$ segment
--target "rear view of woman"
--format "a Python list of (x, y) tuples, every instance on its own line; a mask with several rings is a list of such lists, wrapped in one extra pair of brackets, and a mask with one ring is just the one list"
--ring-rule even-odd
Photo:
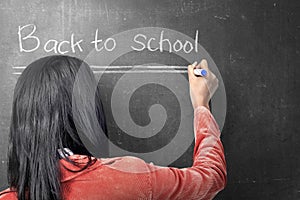
[[(8, 173), (9, 189), (0, 193), (0, 199), (38, 200), (83, 199), (124, 199), (212, 199), (218, 192), (224, 188), (226, 181), (226, 168), (223, 149), (220, 139), (220, 132), (214, 118), (208, 108), (208, 103), (213, 91), (206, 85), (217, 85), (217, 79), (209, 70), (205, 59), (197, 66), (190, 65), (188, 69), (191, 99), (194, 109), (194, 126), (195, 138), (194, 161), (192, 167), (183, 169), (155, 166), (135, 157), (94, 158), (84, 145), (78, 134), (91, 124), (98, 124), (106, 133), (106, 123), (98, 87), (94, 98), (84, 102), (85, 112), (79, 112), (73, 117), (74, 106), (72, 99), (73, 87), (79, 67), (84, 77), (84, 86), (88, 91), (97, 84), (93, 74), (88, 65), (79, 59), (67, 56), (48, 56), (40, 59), (32, 63), (27, 67), (19, 78), (14, 91), (13, 106), (10, 131), (8, 158)], [(194, 68), (205, 68), (208, 72), (207, 77), (196, 77), (193, 72)], [(97, 132), (90, 128), (88, 135), (97, 138)], [(97, 121), (90, 117), (90, 112), (96, 112)]]

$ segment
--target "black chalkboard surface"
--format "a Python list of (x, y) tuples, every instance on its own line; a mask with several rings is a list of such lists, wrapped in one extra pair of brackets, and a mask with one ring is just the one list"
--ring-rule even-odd
[[(103, 91), (101, 95), (107, 117), (110, 138), (116, 155), (133, 154), (157, 164), (188, 168), (192, 163), (193, 141), (192, 110), (188, 97), (186, 66), (193, 61), (206, 57), (212, 69), (221, 81), (221, 86), (212, 102), (212, 110), (222, 130), (222, 137), (227, 162), (228, 180), (226, 189), (217, 195), (216, 199), (300, 199), (300, 130), (297, 124), (300, 118), (298, 102), (300, 95), (299, 74), (299, 58), (300, 2), (295, 0), (286, 1), (280, 0), (275, 1), (199, 0), (160, 1), (156, 0), (114, 0), (86, 1), (82, 0), (54, 1), (33, 0), (24, 2), (20, 0), (2, 0), (0, 4), (0, 69), (0, 189), (7, 188), (6, 172), (7, 158), (6, 158), (13, 89), (18, 77), (27, 65), (36, 59), (47, 55), (64, 54), (76, 56), (89, 62)], [(160, 46), (159, 39), (170, 39), (170, 45), (167, 40)]]

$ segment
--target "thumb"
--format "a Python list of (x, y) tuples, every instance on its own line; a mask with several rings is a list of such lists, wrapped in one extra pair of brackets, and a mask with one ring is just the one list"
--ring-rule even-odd
[(206, 59), (202, 59), (200, 63), (200, 67), (203, 69), (207, 70), (208, 71), (209, 70), (207, 60)]

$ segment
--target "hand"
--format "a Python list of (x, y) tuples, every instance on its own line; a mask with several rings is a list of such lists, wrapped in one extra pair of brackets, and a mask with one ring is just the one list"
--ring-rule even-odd
[[(207, 62), (204, 58), (198, 65), (189, 65), (188, 68), (188, 73), (190, 89), (190, 96), (193, 107), (195, 109), (200, 106), (204, 106), (208, 108), (209, 110), (209, 101), (215, 92), (218, 87), (218, 80), (214, 74), (209, 70)], [(194, 75), (194, 69), (195, 69), (198, 68), (204, 69), (207, 71), (207, 75), (203, 77)]]

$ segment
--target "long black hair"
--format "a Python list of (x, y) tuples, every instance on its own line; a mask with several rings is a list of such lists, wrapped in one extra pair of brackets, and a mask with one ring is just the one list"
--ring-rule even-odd
[[(58, 200), (63, 198), (60, 182), (60, 170), (58, 149), (68, 148), (76, 154), (87, 155), (91, 161), (91, 155), (79, 136), (78, 132), (80, 128), (80, 124), (75, 126), (75, 122), (72, 110), (72, 95), (74, 82), (79, 68), (84, 75), (86, 87), (93, 87), (96, 83), (93, 73), (87, 64), (80, 59), (68, 56), (61, 56), (57, 55), (42, 58), (28, 65), (18, 80), (14, 92), (8, 155), (8, 177), (10, 188), (16, 190), (19, 200)], [(86, 99), (86, 106), (93, 105), (97, 116), (97, 122), (101, 127), (104, 132), (106, 132), (106, 127), (104, 114), (102, 104), (99, 97), (99, 88), (96, 91), (96, 99)], [(84, 123), (89, 121), (88, 116), (80, 113), (76, 115), (77, 120)], [(66, 157), (69, 162), (73, 162)]]

